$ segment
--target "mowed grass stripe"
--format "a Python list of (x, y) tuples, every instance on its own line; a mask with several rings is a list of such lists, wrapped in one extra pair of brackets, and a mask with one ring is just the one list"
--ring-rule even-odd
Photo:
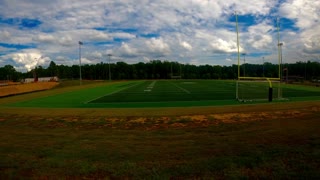
[(219, 100), (230, 100), (234, 99), (234, 85), (228, 81), (207, 81), (195, 80), (191, 81), (179, 80), (160, 80), (155, 82), (153, 88), (148, 88), (153, 81), (146, 82), (135, 87), (126, 89), (117, 93), (112, 94), (108, 96), (103, 97), (94, 101), (94, 103), (112, 103), (135, 102), (161, 102), (184, 101), (196, 101)]
[(175, 99), (172, 97), (165, 97), (169, 94), (173, 95), (171, 94), (178, 95), (183, 93), (186, 94), (180, 89), (179, 89), (166, 81), (160, 80), (158, 81), (147, 81), (131, 88), (128, 88), (122, 91), (101, 98), (94, 101), (92, 102), (95, 103), (113, 103), (134, 102), (152, 102), (167, 101), (171, 101)]
[[(202, 106), (219, 106), (224, 105), (239, 104), (235, 97), (236, 82), (231, 80), (152, 80), (150, 81), (128, 81), (108, 83), (88, 87), (84, 89), (63, 92), (59, 88), (59, 94), (52, 93), (45, 97), (38, 96), (39, 98), (30, 99), (4, 105), (11, 107), (33, 107), (56, 108), (136, 108), (159, 107), (179, 107)], [(281, 84), (283, 91), (283, 97), (293, 101), (305, 101), (320, 100), (320, 87), (309, 87), (294, 85)], [(252, 98), (259, 90), (255, 88), (250, 88), (252, 89), (241, 93), (243, 93)], [(277, 96), (277, 88), (275, 85), (274, 90), (274, 96)], [(84, 103), (93, 99), (97, 99), (92, 103)], [(190, 92), (190, 95), (181, 89), (182, 88)], [(153, 88), (147, 88), (153, 85)], [(144, 91), (148, 89), (151, 91)], [(109, 94), (108, 97), (104, 95)]]
[(122, 82), (111, 84), (106, 84), (101, 86), (78, 90), (73, 91), (54, 95), (45, 97), (37, 98), (30, 100), (14, 103), (9, 105), (9, 106), (18, 107), (42, 107), (59, 108), (63, 107), (68, 108), (90, 107), (91, 106), (87, 106), (85, 102), (87, 102), (90, 100), (106, 94), (111, 93), (118, 90), (123, 88), (126, 86), (134, 84), (140, 81), (130, 81), (128, 82)]
[(180, 87), (180, 86), (176, 84), (171, 82), (174, 86), (178, 88), (188, 94), (192, 94), (191, 93), (190, 91), (185, 89), (186, 88)]
[(107, 96), (109, 96), (113, 94), (118, 93), (127, 89), (131, 88), (140, 84), (144, 82), (134, 82), (136, 83), (128, 84), (124, 84), (126, 85), (122, 88), (115, 91), (111, 92), (107, 94), (93, 99), (86, 102), (87, 103), (94, 102), (94, 101), (104, 97)]

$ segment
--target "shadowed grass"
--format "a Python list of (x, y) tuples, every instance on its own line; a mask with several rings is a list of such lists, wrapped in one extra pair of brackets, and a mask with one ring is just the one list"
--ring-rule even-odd
[(278, 117), (267, 118), (262, 121), (245, 122), (240, 123), (245, 118), (239, 115), (234, 117), (239, 123), (223, 123), (212, 117), (207, 119), (213, 123), (205, 125), (193, 122), (192, 118), (182, 117), (170, 117), (166, 119), (159, 117), (147, 117), (143, 119), (136, 119), (132, 117), (119, 118), (115, 119), (106, 117), (85, 118), (76, 116), (47, 118), (23, 115), (1, 115), (0, 128), (0, 179), (31, 178), (134, 178), (140, 179), (149, 178), (155, 179), (184, 178), (263, 178), (290, 179), (299, 177), (305, 179), (316, 179), (320, 177), (319, 169), (320, 165), (320, 115), (318, 110), (297, 119)]

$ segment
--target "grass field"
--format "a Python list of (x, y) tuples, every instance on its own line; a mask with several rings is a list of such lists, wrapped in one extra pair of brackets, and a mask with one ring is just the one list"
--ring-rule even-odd
[[(285, 87), (298, 97), (290, 97), (290, 100), (271, 103), (240, 103), (231, 98), (226, 100), (228, 92), (233, 95), (234, 86), (232, 81), (130, 81), (126, 82), (84, 82), (82, 86), (63, 83), (58, 87), (51, 90), (3, 98), (0, 99), (0, 179), (249, 179), (320, 179), (320, 102), (317, 98), (318, 88), (292, 85)], [(162, 102), (161, 97), (171, 96), (168, 101)], [(211, 100), (200, 100), (209, 96)], [(217, 91), (223, 86), (222, 92)]]
[[(16, 107), (39, 107), (62, 108), (117, 108), (140, 107), (178, 107), (207, 106), (232, 105), (239, 104), (239, 102), (235, 100), (236, 92), (235, 81), (225, 81), (221, 80), (217, 81), (209, 80), (156, 80), (152, 81), (133, 81), (119, 82), (111, 84), (107, 83), (101, 83), (97, 86), (60, 93), (23, 101), (9, 105)], [(282, 86), (282, 96), (291, 100), (315, 100), (320, 99), (320, 88), (294, 85), (283, 85)], [(267, 98), (268, 92), (264, 84), (264, 89), (261, 89), (258, 84), (251, 84), (244, 93), (248, 96), (254, 97), (257, 95)]]
[(162, 116), (134, 117), (130, 116), (119, 118), (93, 115), (87, 116), (82, 115), (62, 116), (51, 114), (46, 116), (36, 115), (30, 116), (22, 113), (10, 114), (0, 113), (0, 179), (61, 179), (164, 179), (237, 179), (241, 178), (264, 179), (320, 179), (320, 106), (318, 106), (288, 110), (265, 111), (242, 113), (230, 113), (189, 116)]

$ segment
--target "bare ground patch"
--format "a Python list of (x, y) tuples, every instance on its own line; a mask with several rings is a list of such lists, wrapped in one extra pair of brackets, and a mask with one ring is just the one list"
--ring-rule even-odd
[(58, 83), (56, 82), (38, 82), (36, 83), (16, 84), (7, 86), (4, 86), (0, 87), (0, 97), (6, 96), (13, 95), (21, 94), (31, 92), (45, 90), (50, 89), (58, 85)]

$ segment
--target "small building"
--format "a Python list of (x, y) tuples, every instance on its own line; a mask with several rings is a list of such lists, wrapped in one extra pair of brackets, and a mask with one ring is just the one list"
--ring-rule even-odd
[(52, 76), (54, 77), (38, 77), (37, 79), (33, 78), (25, 78), (23, 82), (25, 83), (40, 82), (58, 82), (59, 80), (60, 79), (56, 76)]

